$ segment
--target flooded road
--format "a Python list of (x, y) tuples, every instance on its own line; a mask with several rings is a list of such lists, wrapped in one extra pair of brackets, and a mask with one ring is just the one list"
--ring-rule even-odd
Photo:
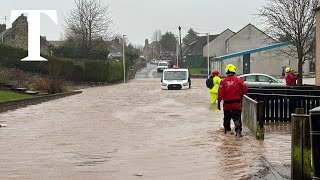
[[(267, 126), (266, 135), (266, 141), (258, 142), (245, 126), (243, 138), (238, 138), (230, 134), (224, 135), (220, 127), (223, 117), (223, 111), (213, 111), (209, 109), (210, 98), (206, 88), (204, 79), (192, 79), (192, 88), (188, 90), (169, 91), (160, 89), (160, 79), (161, 73), (157, 73), (153, 65), (148, 65), (149, 71), (141, 71), (136, 79), (124, 84), (84, 89), (82, 94), (72, 96), (0, 114), (0, 123), (6, 123), (8, 127), (0, 129), (0, 179), (127, 179), (209, 179), (216, 180), (249, 179), (254, 172), (258, 170), (261, 157), (266, 157), (273, 165), (282, 164), (290, 164), (290, 130), (276, 131), (278, 127)], [(284, 124), (282, 128), (291, 127)]]

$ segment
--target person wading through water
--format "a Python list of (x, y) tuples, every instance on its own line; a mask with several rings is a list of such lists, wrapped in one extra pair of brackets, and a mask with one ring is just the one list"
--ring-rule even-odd
[(228, 64), (225, 69), (225, 73), (227, 74), (227, 77), (222, 80), (220, 84), (220, 87), (218, 91), (218, 109), (221, 110), (220, 104), (223, 99), (224, 120), (223, 118), (223, 122), (225, 135), (228, 131), (231, 131), (231, 125), (230, 127), (231, 119), (233, 119), (235, 126), (236, 136), (241, 137), (242, 127), (241, 116), (241, 112), (242, 106), (241, 102), (243, 95), (247, 93), (248, 91), (248, 87), (244, 82), (244, 81), (235, 75), (236, 73), (236, 68), (237, 67), (232, 64)]
[(211, 107), (213, 110), (217, 110), (218, 109), (217, 106), (218, 90), (219, 89), (221, 80), (219, 76), (219, 71), (214, 70), (213, 72), (212, 70), (212, 76), (208, 78), (207, 82), (208, 81), (211, 81), (207, 83), (209, 83), (208, 90), (210, 94), (211, 102)]

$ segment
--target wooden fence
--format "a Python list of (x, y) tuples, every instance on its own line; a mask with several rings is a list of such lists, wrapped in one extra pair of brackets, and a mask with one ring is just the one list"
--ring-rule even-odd
[[(274, 94), (270, 90), (260, 90), (254, 90), (260, 93), (253, 93), (252, 94), (253, 90), (249, 90), (248, 96), (258, 102), (263, 101), (265, 109), (265, 119), (264, 117), (265, 122), (291, 122), (291, 115), (295, 110), (297, 108), (304, 108), (304, 113), (308, 114), (309, 110), (314, 108), (320, 106), (320, 91), (305, 90), (306, 93), (300, 90), (299, 91), (293, 90), (288, 90), (282, 92), (287, 94)], [(274, 90), (274, 93), (281, 93), (281, 90)], [(313, 93), (315, 95), (310, 95)], [(307, 94), (309, 95), (302, 95)]]
[[(243, 120), (252, 132), (256, 134), (255, 125), (259, 123), (263, 125), (258, 127), (264, 129), (263, 124), (265, 122), (271, 123), (278, 122), (292, 122), (292, 130), (291, 173), (291, 177), (293, 180), (308, 179), (320, 179), (320, 139), (320, 91), (314, 90), (314, 86), (299, 86), (292, 88), (270, 88), (266, 89), (258, 88), (250, 88), (248, 94), (243, 97)], [(258, 109), (259, 102), (261, 104)], [(261, 108), (261, 110), (256, 110)]]
[(264, 139), (264, 102), (258, 102), (245, 95), (242, 100), (242, 106), (247, 108), (243, 108), (242, 115), (243, 122), (244, 122), (253, 134), (255, 134), (256, 138), (259, 139)]

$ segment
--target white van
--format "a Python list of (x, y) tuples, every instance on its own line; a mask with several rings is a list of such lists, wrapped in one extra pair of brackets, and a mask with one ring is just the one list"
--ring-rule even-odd
[(166, 61), (160, 61), (158, 64), (157, 68), (157, 72), (159, 72), (163, 71), (163, 70), (168, 68), (168, 62)]
[(191, 86), (191, 81), (189, 71), (188, 69), (164, 69), (163, 74), (161, 80), (162, 84), (161, 85), (161, 89), (167, 89), (169, 90), (174, 89), (178, 90), (183, 89), (189, 89)]

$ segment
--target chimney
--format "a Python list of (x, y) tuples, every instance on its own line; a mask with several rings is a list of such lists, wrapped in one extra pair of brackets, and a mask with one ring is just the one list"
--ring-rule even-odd
[(6, 24), (0, 24), (0, 33), (1, 33), (6, 30)]

